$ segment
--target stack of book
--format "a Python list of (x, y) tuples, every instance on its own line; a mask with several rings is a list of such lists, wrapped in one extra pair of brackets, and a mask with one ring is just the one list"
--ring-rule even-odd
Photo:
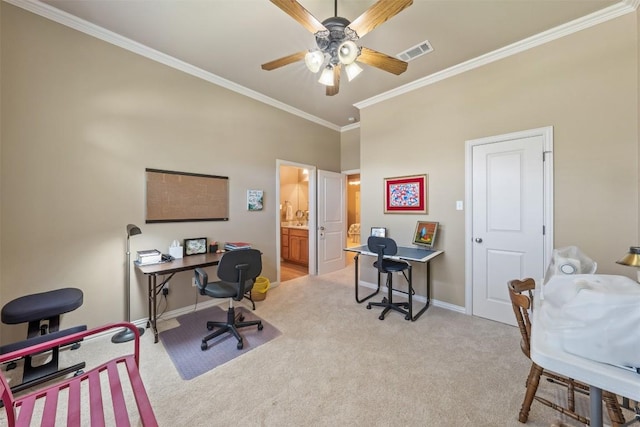
[(250, 243), (240, 242), (226, 242), (225, 245), (225, 250), (231, 250), (246, 249), (250, 249), (251, 247)]
[(153, 264), (161, 262), (162, 256), (161, 252), (155, 249), (151, 250), (145, 250), (137, 252), (137, 264), (142, 265)]

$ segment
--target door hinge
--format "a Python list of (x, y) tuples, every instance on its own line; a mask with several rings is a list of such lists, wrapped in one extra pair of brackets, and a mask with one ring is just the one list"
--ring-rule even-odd
[(549, 151), (543, 151), (543, 162), (547, 161), (546, 160), (547, 154), (551, 154), (553, 152)]
[(545, 235), (546, 233), (546, 229), (544, 224), (542, 227), (542, 234)]

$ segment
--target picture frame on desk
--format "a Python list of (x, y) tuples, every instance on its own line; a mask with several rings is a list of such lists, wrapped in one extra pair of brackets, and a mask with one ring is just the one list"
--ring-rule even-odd
[(431, 250), (434, 246), (439, 224), (438, 222), (430, 221), (422, 221), (418, 220), (415, 229), (412, 244), (426, 248)]
[(428, 182), (428, 174), (417, 175), (389, 178), (384, 178), (384, 213), (408, 213), (427, 214), (428, 196), (427, 188)]
[(371, 227), (371, 236), (382, 237), (386, 237), (386, 228), (384, 227)]
[(184, 251), (184, 256), (188, 256), (200, 254), (204, 254), (208, 252), (207, 238), (204, 237), (200, 238), (196, 238), (184, 239), (184, 245), (183, 243)]

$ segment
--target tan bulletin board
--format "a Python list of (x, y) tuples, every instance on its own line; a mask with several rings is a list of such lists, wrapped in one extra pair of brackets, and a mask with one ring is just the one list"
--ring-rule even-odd
[(200, 221), (227, 221), (229, 209), (229, 196), (228, 177), (152, 169), (146, 168), (146, 223)]

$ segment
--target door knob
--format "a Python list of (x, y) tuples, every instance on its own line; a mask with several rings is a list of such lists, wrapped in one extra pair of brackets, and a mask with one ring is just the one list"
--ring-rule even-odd
[(483, 239), (482, 241), (482, 238), (476, 238), (475, 241), (477, 243), (482, 243)]

